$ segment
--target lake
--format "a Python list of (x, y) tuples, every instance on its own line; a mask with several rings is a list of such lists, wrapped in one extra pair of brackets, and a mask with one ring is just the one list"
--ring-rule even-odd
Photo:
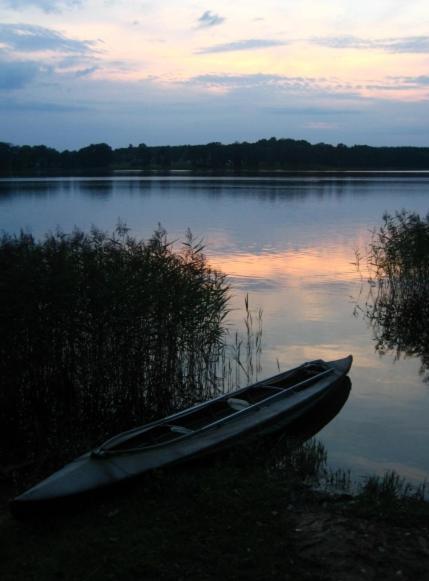
[(350, 375), (352, 386), (350, 397), (339, 415), (319, 433), (318, 437), (326, 447), (331, 468), (350, 469), (354, 478), (393, 469), (411, 481), (418, 482), (429, 477), (429, 385), (423, 381), (418, 357), (396, 358), (394, 353), (377, 354), (370, 323), (356, 306), (363, 305), (370, 286), (354, 265), (356, 249), (364, 252), (372, 229), (381, 225), (383, 214), (404, 208), (425, 215), (429, 208), (429, 174), (403, 176), (367, 176), (247, 178), (206, 178), (177, 176), (23, 179), (0, 179), (0, 230), (17, 233), (22, 228), (38, 236), (58, 227), (69, 233), (75, 226), (87, 230), (93, 225), (111, 231), (119, 220), (126, 223), (134, 235), (148, 238), (160, 222), (172, 240), (183, 240), (189, 227), (196, 238), (204, 238), (206, 255), (211, 263), (229, 275), (232, 291), (230, 329), (243, 328), (244, 298), (249, 292), (251, 308), (263, 308), (263, 375), (275, 374), (278, 364), (283, 370), (307, 360), (318, 358), (330, 359), (353, 353), (354, 363)]

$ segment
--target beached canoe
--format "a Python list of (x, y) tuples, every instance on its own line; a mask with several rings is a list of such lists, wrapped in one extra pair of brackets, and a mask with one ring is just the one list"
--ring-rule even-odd
[(39, 505), (68, 499), (103, 488), (140, 475), (148, 471), (193, 458), (231, 445), (238, 439), (252, 435), (265, 435), (282, 429), (302, 416), (326, 397), (345, 376), (351, 367), (352, 355), (329, 363), (319, 360), (309, 362), (288, 371), (195, 406), (160, 420), (119, 434), (78, 458), (19, 496), (12, 503), (12, 510), (21, 511), (31, 510)]

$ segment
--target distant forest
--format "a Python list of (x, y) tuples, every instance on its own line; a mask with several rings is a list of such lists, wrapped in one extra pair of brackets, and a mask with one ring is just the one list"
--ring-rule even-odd
[(115, 149), (104, 143), (93, 144), (75, 151), (66, 150), (61, 152), (45, 146), (17, 146), (7, 143), (0, 143), (0, 171), (2, 175), (73, 173), (80, 172), (124, 170), (189, 170), (199, 172), (249, 172), (282, 170), (286, 171), (349, 170), (429, 170), (429, 147), (372, 147), (364, 145), (347, 146), (343, 144), (331, 145), (323, 143), (313, 144), (303, 140), (282, 139), (270, 138), (251, 143), (246, 142), (227, 144), (215, 142), (204, 145), (148, 146), (144, 144)]

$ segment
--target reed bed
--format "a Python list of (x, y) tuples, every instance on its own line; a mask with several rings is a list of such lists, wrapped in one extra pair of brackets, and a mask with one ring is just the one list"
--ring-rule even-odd
[(370, 291), (365, 304), (364, 312), (371, 324), (376, 342), (376, 349), (382, 354), (392, 350), (398, 359), (401, 355), (420, 357), (422, 364), (422, 374), (429, 368), (429, 215), (424, 218), (415, 213), (401, 211), (393, 216), (386, 214), (383, 218), (384, 223), (373, 235), (367, 251), (366, 259), (369, 273)]
[(3, 234), (0, 239), (0, 467), (18, 463), (42, 462), (48, 455), (52, 463), (64, 461), (106, 436), (209, 397), (219, 389), (219, 365), (225, 346), (225, 318), (228, 311), (229, 291), (225, 276), (208, 265), (201, 246), (189, 236), (180, 249), (173, 248), (160, 227), (148, 241), (136, 240), (124, 225), (119, 225), (112, 234), (95, 229), (88, 233), (76, 230), (71, 235), (58, 231), (38, 240), (26, 233), (14, 236)]
[(386, 279), (392, 284), (399, 284), (408, 281), (419, 282), (426, 282), (429, 271), (429, 213), (425, 218), (421, 218), (419, 214), (403, 210), (393, 215), (387, 214), (383, 215), (383, 225), (374, 232), (369, 246), (368, 261), (372, 268), (374, 276), (378, 279)]

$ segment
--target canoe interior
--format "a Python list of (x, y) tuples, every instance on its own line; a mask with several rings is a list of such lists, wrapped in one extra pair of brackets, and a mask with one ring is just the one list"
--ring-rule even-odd
[(311, 363), (292, 370), (278, 379), (274, 378), (272, 380), (268, 380), (264, 385), (279, 387), (283, 389), (288, 388), (307, 380), (319, 374), (330, 367), (321, 361)]
[[(157, 424), (150, 426), (122, 441), (105, 446), (104, 450), (110, 452), (147, 447), (163, 443), (171, 442), (200, 430), (213, 423), (228, 417), (236, 415), (239, 411), (263, 402), (274, 395), (287, 390), (294, 391), (293, 386), (297, 386), (296, 390), (300, 389), (298, 384), (305, 382), (303, 389), (308, 387), (318, 380), (318, 375), (329, 368), (324, 362), (316, 362), (295, 369), (283, 375), (274, 377), (273, 379), (244, 388), (201, 406), (179, 414)], [(314, 382), (310, 381), (314, 377)]]

